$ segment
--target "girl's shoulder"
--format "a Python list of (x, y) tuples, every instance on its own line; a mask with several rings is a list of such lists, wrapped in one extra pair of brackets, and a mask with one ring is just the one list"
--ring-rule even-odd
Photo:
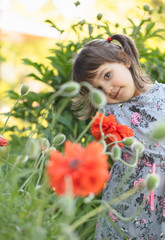
[(147, 92), (145, 93), (151, 93), (156, 92), (160, 89), (164, 89), (165, 91), (165, 84), (163, 83), (161, 83), (157, 81), (156, 80), (153, 84), (152, 88), (149, 88), (151, 89)]
[(155, 81), (152, 87), (148, 91), (125, 102), (113, 104), (107, 104), (105, 108), (106, 110), (107, 115), (112, 114), (113, 114), (116, 116), (120, 116), (120, 118), (123, 118), (124, 115), (128, 115), (132, 113), (130, 112), (139, 112), (137, 113), (144, 112), (148, 112), (155, 113), (155, 106), (160, 106), (158, 110), (159, 110), (159, 114), (160, 116), (160, 111), (165, 111), (165, 84)]

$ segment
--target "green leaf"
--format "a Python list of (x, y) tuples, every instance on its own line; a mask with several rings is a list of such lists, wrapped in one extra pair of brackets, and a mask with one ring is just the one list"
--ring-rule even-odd
[(145, 36), (146, 38), (148, 36), (152, 29), (155, 25), (155, 23), (153, 22), (149, 23), (148, 23), (146, 27), (146, 31)]
[(39, 78), (36, 74), (32, 73), (31, 73), (26, 76), (31, 77), (32, 77), (37, 80), (41, 80), (41, 78)]
[(127, 18), (131, 24), (135, 27), (136, 27), (136, 26), (132, 19), (128, 18)]
[(60, 29), (50, 20), (45, 20), (45, 22), (51, 24), (51, 27), (55, 28), (55, 29), (61, 33), (63, 33), (65, 31)]
[(15, 100), (19, 98), (19, 94), (18, 94), (12, 90), (9, 90), (5, 92), (9, 95), (7, 96), (10, 97), (10, 98)]

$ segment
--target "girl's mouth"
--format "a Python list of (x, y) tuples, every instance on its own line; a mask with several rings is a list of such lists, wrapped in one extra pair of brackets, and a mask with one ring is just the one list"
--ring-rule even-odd
[(119, 89), (114, 96), (114, 99), (117, 98), (118, 94), (119, 96), (120, 89), (119, 87)]

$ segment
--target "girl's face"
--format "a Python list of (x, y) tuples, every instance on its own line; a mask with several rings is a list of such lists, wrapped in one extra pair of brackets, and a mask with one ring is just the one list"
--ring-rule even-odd
[(123, 63), (105, 63), (98, 68), (96, 77), (90, 82), (93, 86), (94, 88), (98, 88), (102, 90), (106, 95), (108, 104), (119, 103), (127, 101), (132, 98), (141, 94), (136, 88), (130, 71), (129, 70), (130, 65), (128, 64), (124, 65)]

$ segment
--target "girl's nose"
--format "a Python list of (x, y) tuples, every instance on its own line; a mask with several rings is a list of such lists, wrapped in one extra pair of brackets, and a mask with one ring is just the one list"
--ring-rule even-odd
[(108, 95), (112, 92), (113, 88), (112, 86), (105, 85), (103, 89), (106, 95), (107, 94)]

